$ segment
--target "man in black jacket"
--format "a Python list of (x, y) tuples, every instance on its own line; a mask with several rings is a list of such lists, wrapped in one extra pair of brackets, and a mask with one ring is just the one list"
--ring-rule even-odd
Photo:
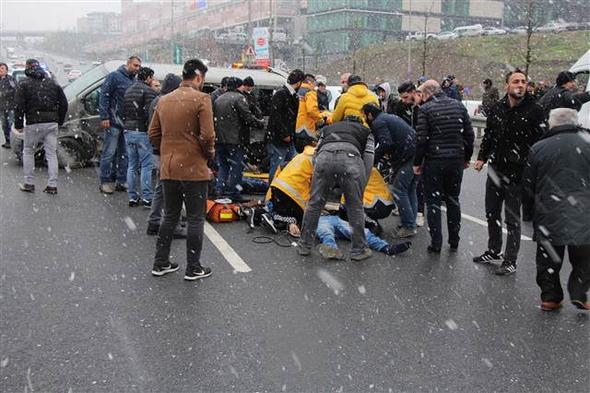
[(266, 139), (267, 143), (267, 150), (270, 163), (269, 176), (269, 182), (271, 182), (278, 167), (292, 159), (296, 153), (294, 142), (296, 123), (299, 105), (299, 100), (297, 92), (305, 78), (303, 71), (296, 69), (291, 72), (287, 79), (287, 83), (276, 91), (272, 97), (270, 117), (268, 122)]
[(342, 121), (321, 129), (320, 139), (315, 152), (315, 160), (311, 188), (311, 195), (304, 213), (298, 252), (302, 256), (310, 255), (314, 237), (322, 210), (326, 203), (328, 193), (337, 186), (343, 191), (346, 209), (350, 225), (352, 229), (352, 242), (351, 259), (359, 261), (369, 257), (373, 254), (367, 246), (364, 230), (365, 222), (363, 207), (363, 193), (367, 180), (366, 170), (363, 157), (371, 131), (358, 120), (354, 121), (347, 117)]
[(240, 78), (230, 77), (227, 82), (227, 91), (218, 98), (213, 105), (216, 137), (215, 152), (215, 161), (218, 168), (216, 186), (216, 193), (218, 197), (226, 196), (235, 201), (242, 201), (239, 188), (242, 178), (245, 152), (250, 142), (250, 129), (263, 127), (263, 121), (255, 116), (251, 111), (246, 98), (238, 89), (243, 83)]
[(0, 125), (3, 131), (5, 139), (5, 143), (1, 146), (4, 148), (11, 149), (10, 140), (10, 135), (14, 119), (15, 99), (15, 95), (17, 87), (17, 81), (10, 75), (8, 75), (8, 66), (4, 63), (0, 63)]
[[(544, 116), (542, 109), (536, 104), (534, 99), (526, 93), (526, 76), (521, 70), (515, 70), (506, 75), (506, 96), (492, 106), (488, 115), (486, 127), (475, 168), (479, 172), (486, 162), (490, 161), (486, 186), (485, 207), (488, 226), (488, 250), (472, 260), (477, 263), (489, 263), (495, 261), (502, 261), (502, 265), (495, 270), (496, 275), (508, 275), (516, 272), (516, 260), (520, 245), (521, 227), (521, 219), (522, 175), (530, 148), (542, 135)], [(505, 253), (502, 258), (502, 241), (501, 214), (503, 206), (508, 234)]]
[(575, 75), (571, 72), (567, 71), (563, 71), (558, 74), (555, 86), (545, 93), (539, 102), (545, 112), (545, 116), (548, 117), (551, 110), (557, 108), (570, 108), (579, 111), (582, 105), (590, 100), (590, 92), (577, 92), (577, 86), (575, 80)]
[(19, 84), (16, 94), (15, 130), (22, 133), (25, 118), (23, 159), (24, 177), (25, 182), (18, 185), (23, 192), (34, 192), (33, 175), (35, 164), (34, 152), (38, 144), (43, 142), (48, 168), (48, 182), (44, 192), (51, 194), (57, 194), (57, 177), (58, 173), (57, 142), (58, 127), (63, 124), (68, 107), (68, 103), (62, 88), (49, 78), (36, 59), (29, 59), (27, 63), (25, 73), (27, 78)]
[[(149, 86), (153, 79), (154, 71), (147, 67), (143, 67), (138, 71), (137, 80), (125, 91), (123, 102), (123, 117), (124, 135), (126, 144), (128, 160), (127, 178), (129, 207), (133, 207), (141, 204), (146, 208), (150, 208), (152, 203), (152, 187), (153, 149), (147, 134), (149, 123), (149, 109), (153, 99), (157, 97), (157, 92)], [(137, 191), (137, 174), (140, 170), (141, 200)]]
[(536, 281), (541, 290), (541, 310), (550, 311), (560, 308), (563, 297), (559, 274), (567, 247), (572, 270), (567, 286), (572, 304), (580, 309), (590, 310), (590, 303), (587, 296), (590, 286), (590, 211), (590, 135), (587, 129), (577, 127), (577, 114), (575, 110), (564, 108), (551, 110), (549, 118), (549, 130), (532, 148), (524, 174), (524, 185), (534, 194), (536, 208), (533, 221), (534, 239), (537, 243), (537, 253), (536, 257), (537, 271)]
[(449, 243), (451, 251), (456, 251), (458, 247), (461, 216), (459, 197), (464, 169), (468, 168), (473, 149), (474, 135), (469, 116), (466, 109), (461, 102), (445, 95), (437, 81), (429, 80), (420, 85), (420, 89), (424, 103), (420, 108), (416, 129), (417, 135), (416, 155), (414, 161), (414, 174), (419, 175), (424, 174), (424, 183), (427, 200), (427, 217), (431, 238), (431, 245), (427, 247), (428, 252), (440, 253), (442, 245), (441, 216), (441, 202), (444, 197), (447, 210), (447, 222), (449, 237)]

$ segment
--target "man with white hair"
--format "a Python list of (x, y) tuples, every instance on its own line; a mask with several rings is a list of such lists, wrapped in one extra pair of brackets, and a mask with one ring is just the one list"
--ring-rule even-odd
[(580, 309), (590, 310), (587, 294), (590, 287), (590, 211), (590, 131), (577, 126), (577, 113), (575, 109), (559, 108), (551, 111), (549, 118), (549, 131), (532, 147), (524, 177), (524, 183), (531, 196), (535, 197), (535, 210), (533, 219), (534, 239), (537, 243), (537, 253), (536, 257), (537, 271), (536, 281), (541, 289), (541, 309), (545, 311), (554, 311), (562, 305), (563, 295), (559, 274), (562, 264), (566, 246), (572, 268), (567, 287), (572, 304)]

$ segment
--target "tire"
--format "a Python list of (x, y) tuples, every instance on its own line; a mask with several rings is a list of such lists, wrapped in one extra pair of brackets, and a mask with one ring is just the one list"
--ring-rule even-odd
[(81, 159), (81, 154), (83, 150), (82, 144), (74, 138), (68, 138), (62, 138), (58, 140), (57, 155), (59, 167), (65, 169), (69, 168), (71, 169), (75, 169), (83, 167), (86, 163), (85, 161)]

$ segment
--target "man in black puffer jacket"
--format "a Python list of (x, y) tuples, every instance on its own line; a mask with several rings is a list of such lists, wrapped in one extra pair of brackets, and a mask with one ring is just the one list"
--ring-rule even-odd
[(564, 297), (559, 274), (562, 265), (566, 246), (572, 268), (567, 287), (572, 304), (581, 309), (590, 310), (587, 294), (590, 288), (590, 207), (590, 131), (576, 126), (578, 119), (575, 110), (564, 108), (552, 110), (549, 117), (549, 130), (532, 148), (524, 174), (524, 184), (531, 192), (535, 199), (535, 209), (533, 221), (534, 239), (537, 243), (537, 252), (536, 256), (537, 272), (536, 280), (541, 290), (541, 310), (550, 311), (559, 308)]
[(45, 157), (48, 163), (48, 184), (44, 191), (50, 194), (57, 194), (57, 176), (58, 172), (57, 143), (58, 126), (63, 124), (68, 107), (68, 103), (62, 88), (49, 78), (36, 59), (28, 59), (25, 72), (27, 78), (19, 84), (16, 94), (15, 128), (18, 132), (22, 132), (25, 119), (23, 159), (23, 163), (25, 182), (19, 185), (20, 189), (25, 192), (34, 192), (33, 173), (35, 164), (34, 153), (37, 146), (41, 141), (44, 145)]
[(427, 250), (433, 253), (440, 253), (442, 245), (441, 216), (441, 202), (444, 197), (447, 210), (447, 220), (449, 236), (449, 244), (452, 252), (458, 249), (461, 215), (459, 197), (464, 169), (469, 167), (470, 158), (473, 152), (474, 135), (469, 115), (466, 109), (461, 102), (445, 95), (437, 81), (429, 80), (421, 85), (419, 89), (425, 103), (420, 107), (416, 129), (417, 134), (416, 153), (414, 161), (414, 174), (419, 175), (424, 173), (424, 183), (427, 200), (427, 217), (431, 238), (431, 244)]
[(127, 176), (129, 207), (140, 205), (140, 199), (136, 187), (138, 170), (140, 170), (141, 187), (141, 204), (147, 208), (151, 208), (152, 198), (152, 186), (153, 150), (147, 134), (149, 123), (149, 110), (151, 103), (157, 96), (157, 92), (148, 85), (153, 79), (154, 71), (147, 67), (142, 67), (138, 73), (137, 80), (125, 91), (123, 102), (123, 113), (124, 135), (127, 149), (128, 163)]
[[(544, 115), (542, 109), (526, 91), (527, 78), (523, 72), (516, 70), (506, 74), (506, 96), (492, 106), (488, 114), (486, 128), (475, 168), (478, 172), (489, 159), (488, 178), (486, 184), (485, 207), (488, 226), (488, 250), (481, 255), (472, 259), (476, 263), (489, 263), (495, 261), (502, 261), (502, 265), (495, 270), (496, 275), (508, 275), (516, 272), (516, 260), (520, 245), (521, 229), (521, 219), (522, 175), (531, 146), (542, 136), (544, 125)], [(505, 254), (501, 255), (502, 247), (501, 214), (504, 206), (505, 220), (508, 231)]]

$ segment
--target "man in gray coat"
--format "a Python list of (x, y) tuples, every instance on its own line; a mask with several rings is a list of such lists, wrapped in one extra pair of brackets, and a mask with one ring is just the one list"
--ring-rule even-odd
[(236, 89), (242, 85), (242, 79), (232, 77), (227, 80), (227, 91), (218, 98), (213, 104), (216, 136), (215, 155), (215, 161), (218, 167), (216, 187), (216, 193), (219, 197), (224, 196), (238, 202), (242, 200), (238, 186), (241, 182), (243, 172), (245, 152), (250, 140), (250, 128), (262, 128), (264, 124), (262, 120), (255, 117), (249, 107), (246, 97)]
[(577, 126), (577, 113), (575, 109), (559, 108), (551, 111), (549, 118), (549, 131), (532, 147), (524, 177), (525, 186), (535, 200), (535, 210), (533, 219), (534, 239), (537, 243), (537, 283), (541, 289), (541, 310), (552, 311), (560, 307), (564, 296), (560, 281), (559, 273), (567, 247), (572, 270), (567, 285), (572, 304), (580, 309), (590, 310), (587, 294), (590, 287), (590, 212), (590, 132)]

